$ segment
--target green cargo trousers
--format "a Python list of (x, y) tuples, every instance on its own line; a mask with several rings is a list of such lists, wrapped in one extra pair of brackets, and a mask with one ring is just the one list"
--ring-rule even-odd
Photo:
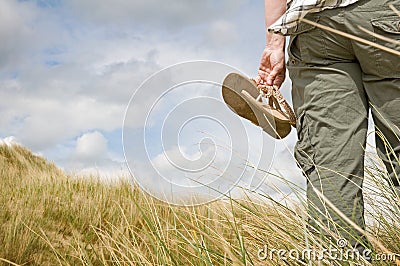
[[(376, 128), (381, 131), (394, 151), (395, 156), (387, 154), (385, 144), (380, 137), (376, 135), (376, 145), (378, 154), (385, 164), (391, 181), (395, 186), (399, 186), (400, 168), (399, 164), (400, 144), (400, 56), (349, 39), (306, 23), (302, 21), (290, 34), (288, 69), (293, 84), (292, 95), (294, 108), (298, 118), (297, 125), (298, 141), (295, 148), (295, 157), (304, 174), (307, 178), (307, 194), (310, 218), (310, 227), (323, 234), (324, 226), (337, 232), (351, 243), (367, 243), (359, 232), (343, 221), (341, 217), (329, 209), (313, 190), (317, 189), (343, 213), (361, 227), (365, 227), (362, 189), (364, 172), (364, 160), (369, 112), (370, 108)], [(362, 30), (358, 26), (400, 42), (400, 18), (389, 7), (390, 2), (400, 11), (400, 1), (374, 0), (361, 0), (355, 4), (342, 8), (333, 9), (306, 15), (307, 19), (318, 23), (400, 51), (400, 45), (381, 40)]]

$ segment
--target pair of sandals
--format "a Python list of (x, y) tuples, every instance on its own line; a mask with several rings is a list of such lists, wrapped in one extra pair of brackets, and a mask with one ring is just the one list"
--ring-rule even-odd
[(286, 101), (276, 86), (268, 86), (261, 82), (258, 85), (254, 79), (250, 79), (238, 73), (230, 73), (225, 78), (222, 85), (222, 95), (225, 102), (236, 114), (250, 121), (257, 126), (261, 127), (264, 131), (274, 138), (278, 139), (282, 139), (290, 133), (292, 127), (295, 127), (296, 123), (296, 118), (292, 109)]

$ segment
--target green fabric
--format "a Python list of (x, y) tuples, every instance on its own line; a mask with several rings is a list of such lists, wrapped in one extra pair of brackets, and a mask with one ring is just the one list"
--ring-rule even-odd
[[(364, 228), (364, 205), (362, 191), (364, 171), (364, 154), (368, 121), (369, 108), (376, 126), (385, 136), (397, 155), (387, 158), (384, 142), (377, 136), (376, 143), (379, 156), (384, 161), (393, 183), (397, 186), (400, 173), (398, 158), (400, 151), (399, 133), (400, 121), (400, 57), (365, 44), (359, 43), (302, 22), (290, 39), (288, 69), (293, 85), (292, 93), (294, 109), (298, 118), (297, 124), (298, 142), (295, 148), (295, 156), (307, 179), (307, 195), (312, 218), (310, 223), (318, 232), (323, 231), (313, 220), (318, 219), (332, 230), (337, 230), (343, 237), (350, 238), (349, 234), (363, 238), (360, 234), (345, 223), (319, 200), (312, 188), (316, 188), (348, 217)], [(306, 15), (306, 18), (324, 25), (387, 46), (400, 52), (400, 46), (386, 41), (380, 40), (359, 29), (358, 25), (389, 38), (400, 41), (400, 19), (387, 5), (391, 2), (400, 11), (400, 1), (362, 0), (353, 5)], [(336, 228), (326, 219), (327, 214), (343, 228)]]

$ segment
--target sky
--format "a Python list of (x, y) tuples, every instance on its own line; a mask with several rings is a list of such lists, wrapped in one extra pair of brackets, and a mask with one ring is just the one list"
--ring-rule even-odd
[[(228, 185), (239, 184), (252, 189), (261, 185), (266, 190), (276, 187), (284, 193), (291, 193), (286, 184), (262, 173), (255, 174), (251, 167), (243, 166), (249, 161), (266, 171), (279, 173), (289, 181), (304, 187), (304, 180), (293, 159), (292, 153), (296, 138), (295, 129), (284, 141), (274, 141), (249, 122), (238, 118), (223, 105), (219, 83), (229, 71), (239, 71), (251, 77), (256, 75), (260, 56), (265, 42), (265, 27), (262, 1), (239, 0), (204, 1), (184, 0), (161, 1), (157, 0), (138, 1), (132, 0), (0, 0), (0, 115), (0, 139), (11, 139), (55, 163), (67, 172), (81, 174), (94, 172), (112, 178), (127, 174), (129, 169), (143, 184), (144, 188), (157, 187), (158, 192), (165, 193), (163, 182), (176, 184), (178, 192), (194, 185), (193, 180), (202, 177), (205, 183), (211, 184), (229, 169)], [(286, 80), (281, 90), (290, 103), (290, 80)], [(209, 79), (215, 82), (179, 84), (190, 79)], [(188, 171), (182, 171), (182, 165), (198, 170), (202, 173), (187, 176)], [(157, 81), (156, 86), (152, 82), (152, 77)], [(207, 164), (211, 157), (214, 164)], [(216, 187), (224, 186), (221, 181)], [(179, 120), (182, 124), (174, 125)], [(235, 171), (245, 174), (237, 175)]]

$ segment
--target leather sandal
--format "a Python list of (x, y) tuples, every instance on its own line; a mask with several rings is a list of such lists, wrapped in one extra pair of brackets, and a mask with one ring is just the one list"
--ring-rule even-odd
[(222, 95), (225, 102), (230, 108), (233, 111), (240, 116), (250, 121), (254, 124), (261, 127), (266, 133), (277, 139), (281, 139), (287, 136), (290, 133), (292, 125), (294, 128), (296, 124), (296, 118), (292, 109), (283, 97), (279, 90), (276, 86), (267, 86), (265, 83), (257, 84), (255, 80), (246, 77), (238, 73), (230, 73), (224, 79), (222, 87)]

